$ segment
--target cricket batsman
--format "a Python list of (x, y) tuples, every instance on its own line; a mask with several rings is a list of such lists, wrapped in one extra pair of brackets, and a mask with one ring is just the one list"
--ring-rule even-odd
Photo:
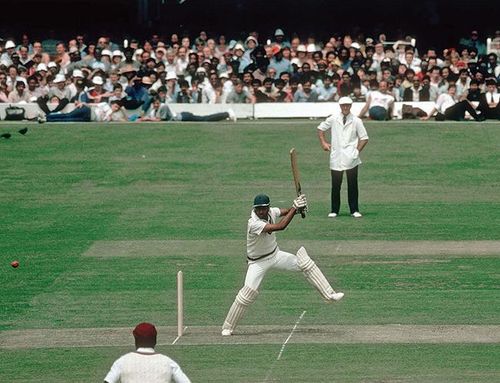
[(296, 271), (302, 271), (309, 283), (313, 285), (327, 302), (339, 301), (345, 295), (341, 292), (335, 292), (319, 268), (309, 256), (305, 248), (301, 246), (296, 255), (280, 250), (277, 243), (275, 232), (283, 230), (287, 227), (297, 213), (307, 209), (306, 195), (302, 194), (295, 199), (291, 208), (284, 208), (270, 207), (270, 198), (264, 194), (260, 194), (255, 197), (247, 228), (247, 258), (248, 266), (244, 286), (238, 293), (229, 311), (222, 327), (222, 336), (231, 336), (238, 322), (243, 316), (248, 306), (256, 300), (259, 287), (267, 271), (273, 269)]

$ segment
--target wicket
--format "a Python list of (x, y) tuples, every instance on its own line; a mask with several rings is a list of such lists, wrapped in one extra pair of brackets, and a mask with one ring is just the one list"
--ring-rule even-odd
[(180, 338), (183, 334), (183, 295), (184, 295), (183, 290), (183, 272), (178, 270), (177, 277), (177, 330), (177, 334)]

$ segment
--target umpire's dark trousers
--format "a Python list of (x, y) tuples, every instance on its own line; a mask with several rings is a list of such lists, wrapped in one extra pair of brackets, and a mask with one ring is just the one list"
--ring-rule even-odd
[[(358, 202), (358, 166), (353, 168), (345, 171), (347, 177), (348, 197), (348, 201), (351, 215), (352, 214), (359, 211)], [(332, 187), (331, 188), (331, 212), (339, 214), (340, 204), (340, 194), (343, 177), (343, 171), (331, 170)]]

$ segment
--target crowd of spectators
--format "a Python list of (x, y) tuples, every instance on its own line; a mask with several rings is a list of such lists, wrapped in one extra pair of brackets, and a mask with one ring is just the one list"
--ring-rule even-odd
[(412, 37), (389, 43), (383, 34), (373, 38), (355, 38), (349, 35), (333, 35), (326, 41), (318, 41), (312, 37), (302, 40), (296, 35), (287, 36), (282, 29), (277, 28), (271, 40), (263, 41), (258, 32), (251, 32), (244, 41), (229, 40), (223, 35), (209, 36), (203, 31), (194, 38), (173, 34), (167, 38), (154, 34), (146, 40), (113, 41), (107, 36), (101, 36), (95, 41), (88, 41), (83, 33), (68, 41), (36, 40), (24, 33), (20, 39), (10, 38), (0, 42), (0, 102), (9, 103), (36, 102), (47, 116), (60, 113), (69, 102), (77, 106), (76, 118), (89, 119), (88, 104), (108, 104), (108, 108), (103, 110), (101, 119), (124, 120), (128, 118), (123, 109), (142, 111), (135, 118), (147, 117), (155, 100), (161, 104), (184, 103), (220, 104), (274, 102), (331, 102), (345, 96), (356, 102), (365, 102), (370, 93), (378, 89), (381, 82), (387, 83), (387, 92), (393, 96), (395, 101), (436, 101), (440, 94), (446, 93), (451, 83), (456, 86), (455, 98), (477, 101), (486, 88), (486, 80), (500, 81), (500, 65), (497, 60), (500, 49), (500, 31), (497, 31), (488, 50), (476, 31), (457, 42), (456, 47), (438, 51), (432, 47), (420, 52)]

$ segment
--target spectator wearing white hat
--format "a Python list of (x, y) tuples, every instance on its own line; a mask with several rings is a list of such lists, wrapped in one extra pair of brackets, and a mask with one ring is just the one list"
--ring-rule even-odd
[(111, 68), (112, 62), (112, 51), (108, 49), (105, 49), (100, 52), (100, 61), (103, 65), (104, 63), (104, 70), (107, 74)]
[(47, 66), (45, 63), (40, 63), (36, 66), (36, 70), (35, 75), (37, 78), (40, 86), (45, 87), (46, 87), (46, 93), (48, 93), (48, 74), (49, 74)]
[(307, 49), (305, 45), (303, 44), (299, 44), (296, 49), (296, 55), (291, 61), (292, 64), (296, 65), (297, 68), (301, 68), (304, 63), (307, 62)]
[(70, 90), (70, 94), (71, 94), (70, 100), (74, 98), (77, 93), (77, 91), (76, 82), (80, 80), (80, 81), (84, 79), (84, 77), (83, 72), (79, 69), (74, 69), (71, 74), (71, 78), (72, 80), (71, 84), (68, 85), (68, 89)]
[(52, 76), (56, 76), (60, 72), (60, 68), (59, 68), (58, 64), (53, 61), (50, 61), (47, 65), (48, 71)]
[(313, 54), (318, 51), (320, 51), (319, 47), (318, 49), (315, 43), (311, 43), (306, 46), (306, 54), (307, 60), (313, 67)]
[(209, 85), (209, 81), (206, 69), (203, 67), (198, 67), (196, 70), (195, 78), (197, 79), (199, 86), (200, 90), (205, 86)]
[(66, 85), (66, 79), (65, 75), (61, 74), (57, 74), (53, 82), (53, 86), (50, 88), (47, 96), (38, 98), (37, 103), (41, 110), (46, 114), (51, 113), (50, 109), (48, 108), (47, 103), (55, 98), (59, 99), (59, 102), (55, 109), (51, 112), (56, 113), (63, 110), (70, 101), (71, 97), (71, 93), (69, 89)]
[(171, 103), (175, 103), (177, 98), (177, 95), (180, 89), (178, 84), (177, 81), (178, 79), (176, 73), (173, 71), (168, 71), (170, 72), (166, 72), (165, 81), (165, 86), (167, 91), (166, 94), (166, 102)]
[(5, 52), (0, 56), (0, 60), (5, 66), (9, 66), (13, 64), (12, 60), (12, 56), (15, 52), (15, 47), (16, 47), (15, 43), (11, 40), (8, 40), (5, 44), (4, 48)]
[(112, 71), (118, 71), (120, 67), (120, 65), (123, 60), (123, 54), (120, 50), (116, 50), (112, 52), (111, 62), (110, 69)]
[(111, 92), (107, 92), (104, 88), (104, 81), (103, 77), (99, 76), (93, 76), (92, 81), (93, 87), (87, 91), (87, 96), (89, 100), (88, 103), (96, 103), (96, 104), (104, 102), (108, 102), (109, 98), (112, 94)]
[(256, 38), (255, 37), (250, 35), (246, 38), (244, 46), (245, 46), (245, 51), (243, 55), (242, 60), (240, 67), (243, 66), (243, 70), (244, 69), (253, 62), (252, 57), (253, 56), (255, 51), (258, 46), (258, 42)]

